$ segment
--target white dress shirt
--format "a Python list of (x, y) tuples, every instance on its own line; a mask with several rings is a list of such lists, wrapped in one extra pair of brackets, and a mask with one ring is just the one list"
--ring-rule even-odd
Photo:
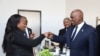
[(28, 28), (26, 28), (25, 31), (27, 35), (28, 39), (29, 37), (29, 35)]
[[(85, 22), (84, 21), (78, 25), (76, 26), (78, 27), (74, 37), (73, 40), (74, 40), (80, 30), (84, 24)], [(75, 30), (75, 27), (74, 29), (71, 36), (72, 36)]]

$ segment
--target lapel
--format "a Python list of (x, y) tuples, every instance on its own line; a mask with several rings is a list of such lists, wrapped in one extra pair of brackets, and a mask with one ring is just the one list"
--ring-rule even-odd
[(32, 30), (28, 28), (28, 33), (29, 35), (33, 32), (30, 31)]
[(82, 37), (85, 31), (86, 27), (87, 24), (85, 23), (80, 30), (75, 38), (72, 42), (71, 44), (73, 44), (81, 38), (79, 37)]
[(71, 45), (71, 35), (73, 30), (75, 26), (72, 26), (68, 28), (67, 31), (67, 35), (66, 33), (67, 39), (66, 38), (67, 41), (67, 46), (70, 47)]

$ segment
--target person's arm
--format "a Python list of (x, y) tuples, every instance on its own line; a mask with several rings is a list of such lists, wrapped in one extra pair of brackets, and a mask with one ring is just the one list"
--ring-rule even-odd
[(51, 41), (53, 41), (61, 43), (66, 43), (66, 40), (69, 45), (69, 39), (66, 39), (69, 37), (66, 35), (69, 35), (70, 31), (68, 31), (68, 30), (72, 29), (70, 28), (69, 27), (67, 31), (65, 31), (65, 33), (61, 36), (54, 35), (53, 33), (53, 36), (51, 32), (52, 37), (50, 37)]
[(97, 56), (97, 54), (98, 42), (97, 35), (95, 30), (92, 30), (91, 34), (89, 36), (89, 56)]
[(61, 30), (59, 30), (59, 36), (63, 35), (61, 34)]
[(15, 34), (14, 35), (14, 43), (21, 46), (30, 47), (34, 47), (41, 43), (41, 42), (45, 36), (43, 35), (42, 35), (39, 37), (33, 40), (31, 40), (18, 33), (17, 33)]
[(51, 41), (62, 43), (65, 43), (66, 41), (66, 36), (65, 38), (66, 34), (62, 36), (53, 35), (53, 38), (52, 36)]

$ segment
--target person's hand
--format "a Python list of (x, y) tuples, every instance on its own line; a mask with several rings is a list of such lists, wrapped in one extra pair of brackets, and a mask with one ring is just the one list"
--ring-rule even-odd
[(47, 33), (46, 31), (44, 34), (45, 37), (48, 37), (49, 35), (48, 31)]
[(29, 37), (30, 39), (34, 39), (35, 35), (34, 33), (31, 33)]
[(48, 32), (48, 37), (46, 38), (51, 39), (52, 39), (54, 34), (52, 32)]
[(52, 38), (54, 34), (50, 32), (46, 32), (45, 34), (44, 32), (44, 36), (48, 38), (49, 39), (51, 39)]

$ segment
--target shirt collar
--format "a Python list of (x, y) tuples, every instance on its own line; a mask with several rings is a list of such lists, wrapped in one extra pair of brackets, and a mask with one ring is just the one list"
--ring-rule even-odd
[(80, 29), (85, 23), (84, 21), (79, 24), (77, 25)]

